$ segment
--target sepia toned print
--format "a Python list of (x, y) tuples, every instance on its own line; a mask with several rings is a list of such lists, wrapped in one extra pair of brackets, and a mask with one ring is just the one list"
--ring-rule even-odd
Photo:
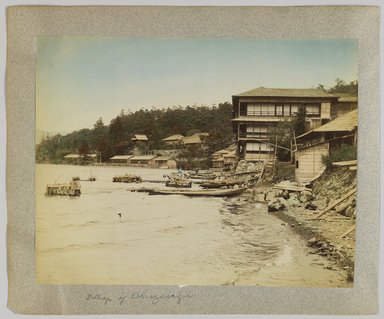
[(219, 286), (353, 287), (354, 279), (358, 113), (357, 42), (352, 40), (163, 39), (111, 37), (52, 37), (37, 38), (36, 99), (36, 274), (38, 284), (210, 285)]

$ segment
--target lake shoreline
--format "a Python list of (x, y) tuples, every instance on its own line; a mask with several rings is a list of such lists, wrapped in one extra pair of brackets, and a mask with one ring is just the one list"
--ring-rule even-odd
[[(343, 222), (343, 224), (337, 222), (326, 222), (321, 219), (313, 219), (317, 212), (306, 209), (300, 205), (299, 207), (290, 207), (286, 209), (268, 213), (282, 221), (285, 227), (289, 227), (291, 231), (299, 236), (303, 241), (308, 249), (310, 254), (315, 254), (326, 258), (332, 265), (324, 266), (341, 273), (347, 287), (352, 287), (354, 278), (354, 244), (355, 238), (353, 232), (344, 238), (340, 238), (339, 234), (345, 233), (345, 229), (355, 225), (355, 220), (351, 220), (347, 218), (340, 218)], [(255, 202), (267, 206), (268, 202), (258, 200), (257, 193), (267, 194), (273, 191), (273, 183), (263, 183), (257, 187), (248, 191), (248, 194), (243, 195), (243, 200), (248, 203), (246, 209), (252, 211)], [(321, 197), (317, 202), (321, 202), (325, 199)]]

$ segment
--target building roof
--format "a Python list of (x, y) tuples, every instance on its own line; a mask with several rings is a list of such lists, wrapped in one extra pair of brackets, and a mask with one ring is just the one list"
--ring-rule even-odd
[(142, 134), (135, 134), (133, 138), (132, 139), (132, 140), (137, 141), (148, 141), (148, 139), (146, 135)]
[(221, 150), (220, 150), (214, 153), (215, 154), (219, 154), (217, 155), (222, 154), (226, 154), (230, 152), (229, 150), (223, 149)]
[(199, 135), (201, 137), (208, 137), (209, 135), (209, 133), (205, 132), (198, 132), (200, 133), (196, 133), (192, 135)]
[(69, 154), (65, 156), (64, 157), (64, 158), (69, 159), (77, 159), (84, 156), (85, 157), (89, 157), (93, 158), (97, 157), (97, 154), (91, 153), (87, 154), (80, 156), (82, 155), (71, 153), (73, 154)]
[(138, 156), (134, 156), (130, 158), (131, 162), (133, 160), (150, 160), (156, 157), (157, 156), (151, 155), (140, 155)]
[(346, 94), (339, 94), (340, 96), (338, 100), (338, 102), (356, 102), (358, 101), (358, 97), (356, 95)]
[(80, 158), (80, 155), (76, 154), (69, 154), (63, 157), (69, 159)]
[(301, 89), (279, 88), (270, 88), (260, 87), (255, 89), (234, 95), (232, 97), (322, 97), (335, 98), (339, 96), (325, 92), (321, 89)]
[(162, 139), (164, 141), (178, 141), (183, 139), (184, 137), (183, 135), (179, 134), (176, 134), (172, 135), (166, 138)]
[(236, 155), (235, 151), (231, 151), (233, 152), (230, 152), (226, 154), (223, 155), (224, 158), (229, 158), (236, 157)]
[(155, 157), (155, 161), (166, 161), (172, 159), (172, 157), (170, 156), (160, 156), (156, 158)]
[(195, 134), (191, 136), (184, 137), (182, 140), (184, 144), (199, 144), (201, 143), (201, 139), (199, 135)]
[(350, 132), (357, 128), (358, 124), (358, 109), (356, 109), (341, 116), (315, 129), (299, 136), (296, 138), (300, 138), (312, 133), (317, 132)]
[(116, 155), (110, 158), (112, 160), (127, 160), (133, 157), (133, 155)]

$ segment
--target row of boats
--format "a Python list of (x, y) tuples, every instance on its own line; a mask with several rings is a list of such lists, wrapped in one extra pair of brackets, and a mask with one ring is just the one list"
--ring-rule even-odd
[[(259, 176), (251, 173), (247, 176), (242, 176), (234, 174), (230, 175), (225, 175), (209, 173), (189, 174), (179, 172), (168, 176), (168, 180), (165, 185), (174, 188), (172, 189), (146, 188), (131, 189), (131, 191), (138, 192), (146, 192), (150, 195), (170, 195), (199, 196), (197, 197), (205, 196), (226, 197), (238, 195), (247, 190), (250, 185), (257, 182)], [(192, 189), (192, 184), (198, 184), (200, 188)]]
[[(251, 174), (241, 176), (238, 174), (226, 175), (222, 175), (210, 173), (191, 174), (182, 172), (162, 176), (167, 178), (165, 185), (167, 187), (172, 187), (172, 189), (146, 188), (146, 187), (131, 189), (131, 191), (142, 192), (146, 192), (150, 195), (173, 195), (171, 194), (190, 196), (232, 196), (237, 195), (243, 192), (253, 183), (257, 181), (259, 175)], [(45, 194), (49, 196), (56, 195), (80, 196), (81, 190), (80, 181), (96, 181), (96, 177), (92, 174), (89, 179), (81, 180), (79, 176), (74, 176), (69, 184), (52, 184), (47, 186)], [(131, 174), (126, 174), (112, 177), (112, 182), (129, 183), (139, 183), (144, 182), (140, 176)], [(192, 190), (192, 183), (198, 184), (200, 187)], [(151, 181), (154, 182), (162, 182), (160, 181)]]

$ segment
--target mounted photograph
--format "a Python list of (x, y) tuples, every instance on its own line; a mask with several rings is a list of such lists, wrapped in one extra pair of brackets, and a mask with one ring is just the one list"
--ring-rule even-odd
[(353, 288), (354, 281), (356, 216), (357, 179), (358, 113), (358, 41), (354, 39), (323, 39), (183, 38), (52, 36), (37, 36), (36, 42), (35, 215), (35, 254), (37, 283), (44, 285), (168, 285), (191, 286), (250, 286), (328, 288)]

